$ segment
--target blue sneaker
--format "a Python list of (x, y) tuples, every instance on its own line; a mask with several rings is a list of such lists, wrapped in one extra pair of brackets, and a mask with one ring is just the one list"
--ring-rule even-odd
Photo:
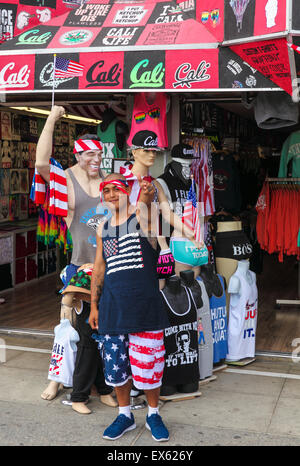
[(126, 432), (135, 429), (136, 427), (135, 421), (133, 416), (131, 412), (131, 418), (123, 414), (118, 415), (117, 417), (111, 425), (107, 428), (105, 430), (103, 434), (103, 438), (106, 439), (111, 440), (115, 440), (121, 437)]
[(161, 416), (158, 414), (152, 414), (151, 416), (147, 416), (146, 419), (146, 428), (150, 430), (152, 434), (152, 438), (157, 441), (168, 441), (169, 439), (169, 433), (162, 420)]

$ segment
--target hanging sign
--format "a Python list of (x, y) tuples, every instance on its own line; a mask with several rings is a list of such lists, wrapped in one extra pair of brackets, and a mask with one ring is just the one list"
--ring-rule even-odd
[(271, 81), (263, 75), (255, 68), (245, 61), (228, 47), (220, 48), (219, 59), (219, 71), (220, 87), (223, 88), (250, 89), (248, 90), (262, 88), (279, 87), (272, 81)]
[(291, 95), (292, 91), (291, 75), (289, 61), (287, 41), (285, 39), (278, 39), (255, 42), (251, 42), (246, 44), (242, 44), (230, 47), (232, 51), (238, 55), (251, 66), (261, 72), (266, 77), (275, 83), (281, 88)]

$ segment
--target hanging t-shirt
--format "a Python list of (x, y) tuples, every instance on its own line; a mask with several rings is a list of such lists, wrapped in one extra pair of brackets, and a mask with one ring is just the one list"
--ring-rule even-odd
[(214, 353), (213, 358), (213, 364), (218, 363), (220, 360), (225, 359), (228, 351), (227, 332), (227, 320), (226, 297), (224, 282), (224, 279), (221, 275), (217, 274), (222, 286), (222, 292), (221, 296), (215, 296), (213, 293), (210, 299), (210, 305), (211, 319), (212, 325)]
[(238, 293), (230, 294), (229, 316), (228, 331), (228, 353), (226, 357), (227, 360), (236, 361), (245, 358), (250, 358), (255, 356), (255, 343), (257, 320), (257, 312), (258, 294), (256, 282), (256, 274), (251, 271), (247, 271), (248, 279), (245, 276), (245, 274), (237, 269), (231, 278), (235, 277), (239, 279), (240, 285)]
[[(195, 306), (188, 290), (185, 286), (181, 285), (182, 289), (180, 294), (171, 293), (167, 288), (160, 290), (165, 302), (165, 307), (168, 317), (170, 325), (164, 331), (164, 342), (166, 351), (165, 358), (165, 365), (162, 385), (167, 385), (172, 386), (180, 384), (186, 384), (193, 383), (199, 380), (198, 355), (197, 330), (197, 312)], [(178, 310), (181, 312), (179, 315)]]
[(54, 341), (48, 374), (48, 379), (62, 384), (67, 387), (72, 387), (73, 383), (73, 374), (75, 366), (75, 362), (77, 351), (77, 346), (76, 344), (79, 340), (78, 332), (72, 327), (68, 319), (64, 319), (55, 327), (54, 332), (55, 336)]
[(152, 131), (158, 135), (158, 147), (163, 148), (168, 148), (167, 126), (166, 123), (167, 97), (165, 93), (155, 93), (155, 101), (151, 104), (147, 103), (146, 93), (139, 93), (135, 95), (130, 134), (127, 141), (128, 146), (132, 146), (132, 137), (138, 132), (144, 130)]
[(103, 146), (103, 152), (102, 156), (101, 169), (105, 170), (107, 174), (111, 173), (113, 169), (113, 159), (120, 158), (126, 158), (126, 150), (125, 143), (123, 150), (120, 150), (117, 143), (116, 130), (116, 126), (119, 120), (115, 119), (108, 125), (107, 130), (103, 131), (101, 129), (101, 125), (99, 125), (97, 129), (97, 133), (100, 139)]
[(213, 168), (214, 188), (215, 210), (223, 209), (228, 212), (233, 213), (239, 213), (241, 205), (240, 182), (238, 170), (233, 156), (229, 154), (219, 153), (213, 153)]
[(282, 147), (278, 177), (286, 177), (289, 175), (288, 170), (288, 166), (290, 162), (292, 163), (290, 176), (295, 177), (300, 177), (300, 131), (296, 131), (289, 135), (289, 136), (284, 143)]
[(200, 381), (212, 375), (213, 367), (213, 340), (209, 298), (206, 290), (205, 285), (201, 277), (197, 277), (197, 282), (201, 289), (202, 306), (197, 308), (197, 321), (198, 341), (199, 361), (199, 365)]

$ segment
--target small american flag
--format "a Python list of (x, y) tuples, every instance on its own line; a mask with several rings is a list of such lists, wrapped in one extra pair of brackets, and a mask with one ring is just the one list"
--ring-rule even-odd
[(195, 240), (198, 242), (202, 242), (202, 238), (200, 224), (199, 215), (196, 196), (194, 179), (192, 179), (192, 184), (188, 194), (187, 200), (184, 206), (184, 210), (182, 220), (182, 222), (194, 232), (195, 236)]
[(78, 63), (68, 59), (60, 57), (56, 57), (55, 62), (55, 73), (54, 77), (59, 78), (74, 77), (79, 76), (83, 76), (83, 74), (84, 66)]

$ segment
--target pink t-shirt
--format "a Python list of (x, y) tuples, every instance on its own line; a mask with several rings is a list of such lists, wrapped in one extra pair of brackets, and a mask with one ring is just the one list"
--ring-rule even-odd
[(167, 148), (168, 146), (166, 115), (167, 96), (163, 93), (156, 93), (154, 104), (148, 104), (146, 97), (148, 93), (140, 93), (135, 95), (131, 127), (130, 133), (127, 142), (128, 146), (132, 146), (132, 137), (138, 132), (144, 130), (152, 131), (156, 133), (158, 137), (158, 146), (162, 148)]

